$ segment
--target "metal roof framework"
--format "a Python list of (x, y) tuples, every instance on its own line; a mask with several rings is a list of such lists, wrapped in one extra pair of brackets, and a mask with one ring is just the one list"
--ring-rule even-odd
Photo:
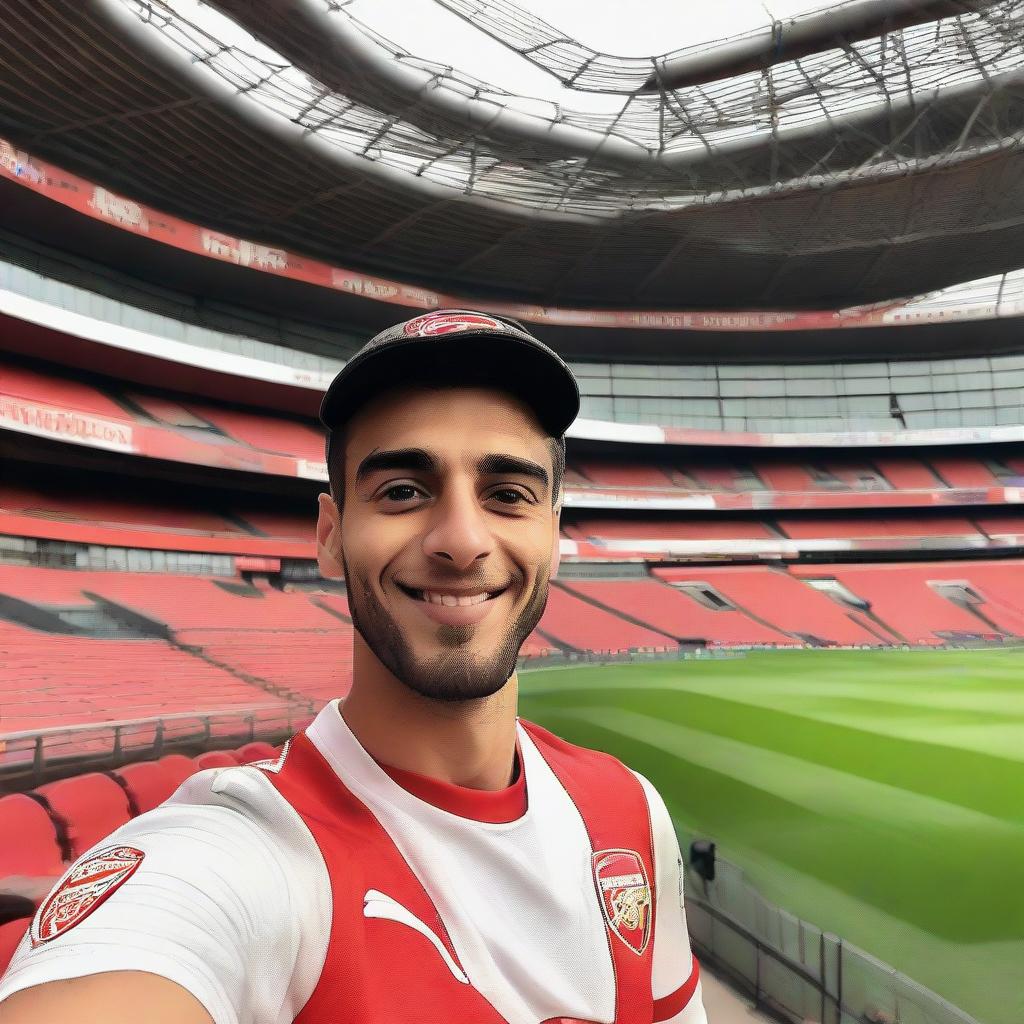
[[(640, 88), (652, 65), (622, 71), (611, 57), (586, 53), (574, 84), (616, 74), (613, 112), (605, 114), (509, 92), (400, 49), (357, 20), (361, 0), (286, 0), (258, 7), (242, 0), (216, 0), (224, 35), (183, 15), (184, 0), (87, 0), (72, 6), (52, 0), (9, 0), (0, 56), (0, 127), (22, 145), (173, 213), (271, 244), (452, 289), (552, 303), (646, 307), (789, 308), (873, 302), (1011, 270), (1024, 262), (1024, 0), (997, 0), (974, 11), (702, 85), (647, 94)], [(449, 9), (459, 5), (495, 36), (510, 17), (539, 55), (568, 52), (544, 41), (553, 29), (503, 0), (437, 0)]]
[(358, 21), (356, 0), (291, 0), (263, 10), (244, 0), (215, 0), (216, 6), (273, 53), (273, 60), (225, 43), (174, 11), (173, 0), (107, 0), (123, 4), (154, 25), (188, 57), (234, 89), (351, 155), (481, 198), (547, 215), (607, 220), (632, 210), (671, 210), (891, 176), (941, 166), (1024, 145), (1024, 122), (1016, 105), (998, 102), (1006, 94), (1024, 97), (1024, 0), (975, 0), (978, 10), (705, 84), (651, 95), (644, 90), (649, 77), (696, 54), (685, 51), (649, 59), (616, 58), (593, 52), (506, 0), (435, 0), (555, 76), (564, 86), (618, 98), (617, 109), (603, 115), (532, 97), (520, 96), (408, 53)]

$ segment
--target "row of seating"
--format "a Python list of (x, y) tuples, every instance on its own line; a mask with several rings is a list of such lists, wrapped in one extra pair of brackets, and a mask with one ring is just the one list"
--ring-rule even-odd
[[(1004, 444), (974, 451), (970, 456), (921, 454), (892, 456), (883, 451), (866, 454), (837, 452), (816, 458), (756, 451), (741, 466), (735, 459), (707, 454), (665, 457), (655, 462), (590, 457), (570, 460), (565, 479), (572, 486), (624, 489), (758, 491), (861, 491), (990, 487), (1024, 477), (1024, 450), (1021, 445)], [(1, 393), (20, 399), (162, 427), (169, 431), (186, 431), (192, 439), (206, 431), (213, 442), (229, 441), (253, 449), (314, 462), (323, 460), (323, 432), (317, 423), (275, 413), (229, 407), (182, 394), (173, 398), (151, 395), (132, 387), (109, 387), (106, 393), (51, 366), (28, 367), (7, 359), (0, 361)]]
[[(45, 784), (27, 793), (17, 793), (0, 798), (0, 837), (17, 837), (17, 842), (0, 842), (0, 893), (20, 893), (34, 910), (64, 872), (80, 856), (132, 818), (162, 804), (192, 773), (209, 768), (246, 764), (279, 756), (281, 748), (258, 740), (234, 750), (209, 751), (192, 758), (179, 754), (168, 754), (158, 760), (133, 763), (110, 771), (94, 772)], [(5, 970), (31, 919), (28, 915), (0, 924), (0, 976)]]
[[(640, 553), (657, 557), (649, 542), (656, 541), (707, 545), (709, 550), (724, 541), (832, 540), (840, 550), (852, 540), (868, 548), (880, 541), (905, 541), (908, 549), (924, 548), (933, 537), (945, 538), (947, 546), (970, 548), (1001, 545), (1024, 536), (1024, 507), (1006, 505), (996, 514), (983, 511), (975, 515), (937, 513), (929, 509), (901, 515), (898, 509), (883, 516), (828, 513), (797, 516), (785, 513), (766, 519), (762, 517), (659, 515), (616, 517), (573, 514), (564, 516), (562, 528), (564, 539), (590, 545), (579, 550), (585, 557), (610, 560)], [(174, 551), (204, 550), (223, 554), (315, 558), (315, 524), (313, 515), (246, 509), (230, 515), (120, 496), (80, 495), (45, 496), (21, 485), (0, 482), (0, 518), (7, 512), (13, 517), (3, 527), (12, 533), (127, 547), (154, 547)], [(642, 542), (629, 548), (628, 541)]]
[[(315, 708), (350, 689), (354, 638), (346, 598), (337, 594), (280, 591), (242, 585), (236, 580), (143, 573), (90, 572), (0, 565), (0, 591), (28, 604), (87, 608), (96, 594), (169, 629), (170, 638), (115, 639), (50, 633), (0, 619), (0, 659), (9, 670), (0, 676), (0, 733), (282, 702), (310, 702)], [(521, 650), (524, 657), (541, 656), (553, 650), (603, 652), (642, 648), (671, 648), (688, 641), (716, 646), (752, 645), (942, 643), (961, 635), (1024, 636), (1023, 560), (770, 566), (657, 567), (647, 578), (607, 580), (559, 579), (552, 584), (544, 616)]]
[(815, 516), (809, 519), (783, 515), (773, 518), (770, 525), (760, 520), (717, 518), (583, 518), (564, 525), (563, 530), (570, 539), (599, 544), (609, 541), (693, 541), (807, 539), (823, 540), (838, 539), (918, 539), (930, 537), (958, 538), (972, 543), (1005, 536), (1024, 536), (1024, 509), (1008, 510), (1006, 514), (996, 516), (981, 514), (970, 517), (950, 515), (880, 516)]

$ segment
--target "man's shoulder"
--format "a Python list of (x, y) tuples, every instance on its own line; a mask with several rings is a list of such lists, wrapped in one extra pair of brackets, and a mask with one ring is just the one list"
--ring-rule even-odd
[(196, 872), (221, 869), (228, 864), (273, 863), (287, 865), (310, 855), (309, 841), (305, 842), (300, 818), (260, 769), (251, 765), (208, 768), (190, 775), (165, 802), (125, 822), (87, 853), (119, 843), (133, 845), (143, 851), (148, 862), (169, 857), (183, 877)]
[(619, 759), (610, 753), (573, 743), (537, 724), (520, 718), (520, 723), (551, 768), (559, 775), (571, 771), (576, 783), (600, 786), (615, 782), (622, 784), (626, 789), (640, 791), (640, 777)]
[(636, 799), (645, 801), (653, 819), (660, 819), (665, 812), (663, 800), (656, 788), (647, 778), (610, 753), (572, 743), (541, 726), (520, 718), (520, 722), (544, 758), (557, 774), (572, 771), (579, 785), (599, 788), (606, 787), (611, 781), (620, 783), (623, 793), (635, 795)]
[(40, 905), (0, 984), (0, 1000), (25, 988), (102, 972), (139, 971), (168, 978), (196, 996), (216, 1021), (271, 1019), (290, 990), (297, 964), (318, 972), (330, 926), (330, 880), (314, 839), (259, 767), (246, 766), (205, 769), (187, 778), (165, 802), (127, 822), (80, 855)]

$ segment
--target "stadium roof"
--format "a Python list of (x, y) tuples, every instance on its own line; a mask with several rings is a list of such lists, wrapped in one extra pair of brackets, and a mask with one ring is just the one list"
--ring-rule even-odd
[[(584, 306), (784, 308), (862, 303), (922, 292), (1024, 266), (1024, 0), (900, 0), (907, 17), (942, 17), (861, 39), (847, 27), (863, 0), (771, 26), (772, 57), (764, 57), (763, 30), (722, 46), (637, 59), (600, 54), (507, 0), (434, 0), (441, 12), (471, 20), (476, 30), (553, 78), (557, 99), (521, 95), (400, 47), (361, 18), (369, 0), (283, 0), (272, 5), (216, 0), (216, 10), (195, 0), (87, 0), (79, 4), (9, 0), (1, 48), (0, 129), (18, 143), (135, 197), (202, 223), (333, 261), (469, 293)], [(710, 81), (670, 88), (696, 61)], [(736, 73), (744, 54), (761, 66)], [(830, 49), (804, 45), (815, 31)]]

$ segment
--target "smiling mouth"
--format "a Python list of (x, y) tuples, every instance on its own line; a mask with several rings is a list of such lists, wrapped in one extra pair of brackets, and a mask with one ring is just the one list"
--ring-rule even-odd
[(449, 607), (465, 607), (485, 603), (503, 594), (509, 587), (504, 587), (497, 590), (483, 590), (473, 595), (458, 596), (409, 587), (396, 581), (396, 585), (410, 598), (427, 603)]

